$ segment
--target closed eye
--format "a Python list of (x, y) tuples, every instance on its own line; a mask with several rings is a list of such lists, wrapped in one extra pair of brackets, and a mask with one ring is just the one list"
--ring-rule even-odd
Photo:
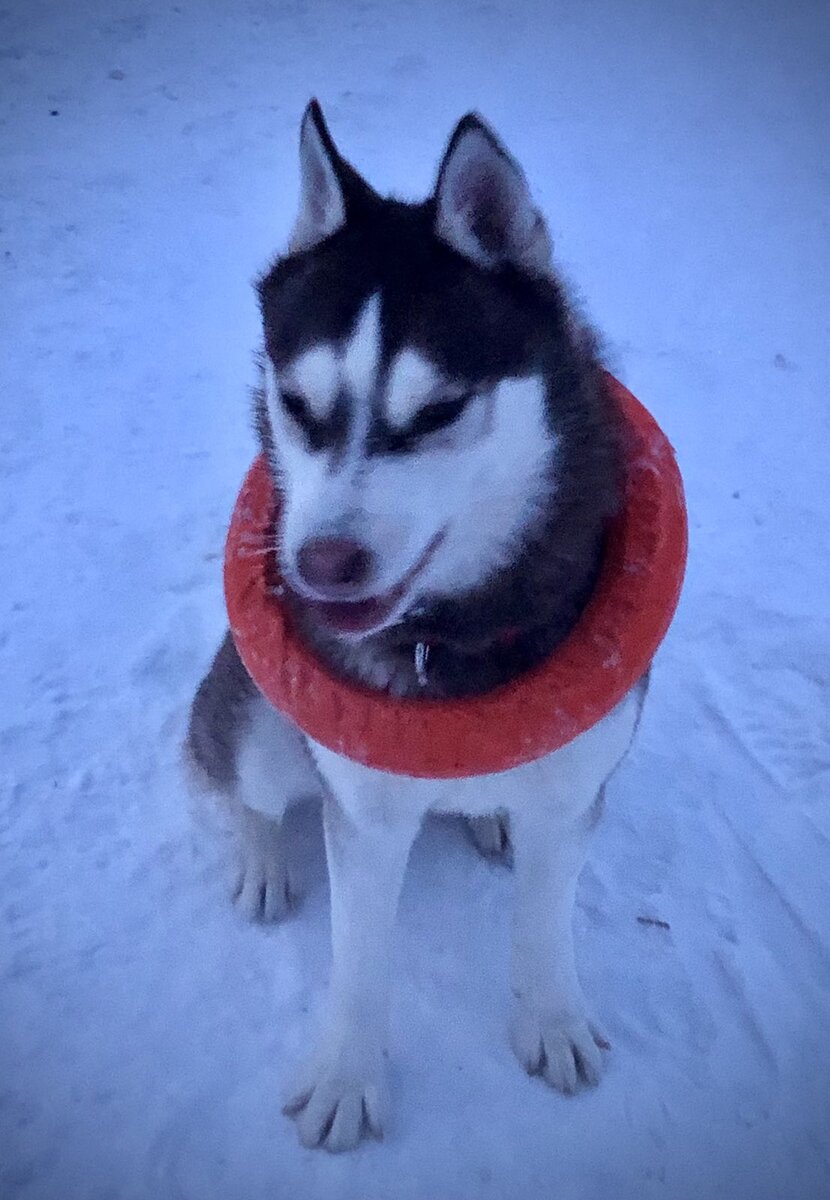
[(459, 397), (441, 400), (422, 407), (409, 424), (406, 430), (406, 435), (411, 438), (418, 438), (448, 428), (457, 421), (468, 406), (474, 397), (474, 393), (470, 392)]

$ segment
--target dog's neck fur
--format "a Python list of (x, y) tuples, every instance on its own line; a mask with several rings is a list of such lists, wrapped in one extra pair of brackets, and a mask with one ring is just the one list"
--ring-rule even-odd
[[(605, 389), (592, 335), (569, 321), (573, 333), (565, 355), (558, 345), (556, 363), (547, 373), (547, 415), (557, 442), (554, 479), (549, 479), (549, 500), (540, 517), (525, 530), (512, 561), (465, 595), (429, 598), (397, 624), (360, 640), (339, 639), (316, 620), (312, 611), (291, 595), (288, 601), (302, 636), (334, 674), (395, 696), (430, 699), (478, 694), (507, 683), (545, 659), (571, 630), (591, 594), (601, 562), (606, 527), (619, 501), (620, 473), (615, 414)], [(256, 424), (266, 455), (270, 440), (266, 408), (260, 395), (256, 401)]]

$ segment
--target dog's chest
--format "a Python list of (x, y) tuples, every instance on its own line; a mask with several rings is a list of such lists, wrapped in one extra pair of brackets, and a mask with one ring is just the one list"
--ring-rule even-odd
[(398, 819), (401, 815), (423, 816), (430, 812), (487, 815), (502, 809), (513, 811), (517, 806), (545, 808), (558, 798), (563, 805), (584, 803), (587, 781), (609, 775), (625, 755), (632, 739), (643, 700), (639, 688), (635, 688), (603, 720), (557, 751), (532, 762), (499, 773), (456, 779), (421, 779), (391, 774), (353, 761), (309, 739), (309, 744), (319, 769), (341, 806), (357, 816), (369, 815), (381, 821)]

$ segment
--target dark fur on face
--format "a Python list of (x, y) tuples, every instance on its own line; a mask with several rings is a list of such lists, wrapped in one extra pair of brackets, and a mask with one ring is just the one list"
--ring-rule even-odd
[[(547, 423), (557, 442), (545, 510), (529, 524), (508, 567), (496, 571), (466, 594), (428, 599), (401, 622), (357, 642), (340, 640), (316, 620), (313, 611), (295, 597), (289, 601), (302, 634), (335, 673), (403, 696), (456, 697), (482, 692), (503, 684), (542, 661), (570, 631), (589, 598), (598, 574), (607, 524), (619, 501), (620, 471), (615, 413), (604, 386), (595, 337), (576, 315), (560, 282), (550, 273), (534, 274), (508, 261), (485, 270), (436, 235), (436, 197), (418, 205), (380, 198), (339, 155), (329, 140), (328, 149), (337, 171), (346, 207), (346, 223), (319, 243), (278, 259), (258, 285), (266, 351), (276, 363), (288, 361), (314, 343), (344, 340), (369, 295), (381, 294), (381, 362), (387, 364), (404, 345), (422, 351), (450, 377), (480, 388), (506, 377), (541, 376), (545, 382)], [(256, 427), (264, 451), (272, 459), (273, 435), (262, 391), (255, 398)], [(419, 642), (430, 646), (426, 684), (417, 677), (414, 649)], [(485, 240), (497, 251), (501, 242), (491, 230)], [(488, 519), (483, 495), (482, 520)]]

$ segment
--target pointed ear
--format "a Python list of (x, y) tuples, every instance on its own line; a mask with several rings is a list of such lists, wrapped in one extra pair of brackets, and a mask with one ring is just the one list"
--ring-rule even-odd
[(289, 247), (291, 253), (310, 249), (329, 237), (342, 227), (346, 218), (346, 203), (339, 171), (341, 160), (327, 127), (319, 104), (315, 98), (308, 105), (301, 124), (300, 145), (300, 160), (301, 182), (299, 211)]
[(437, 235), (458, 252), (482, 267), (493, 269), (508, 263), (532, 276), (543, 276), (551, 273), (551, 243), (544, 220), (533, 204), (524, 174), (487, 125), (476, 114), (467, 114), (455, 129), (441, 164), (435, 191)]

